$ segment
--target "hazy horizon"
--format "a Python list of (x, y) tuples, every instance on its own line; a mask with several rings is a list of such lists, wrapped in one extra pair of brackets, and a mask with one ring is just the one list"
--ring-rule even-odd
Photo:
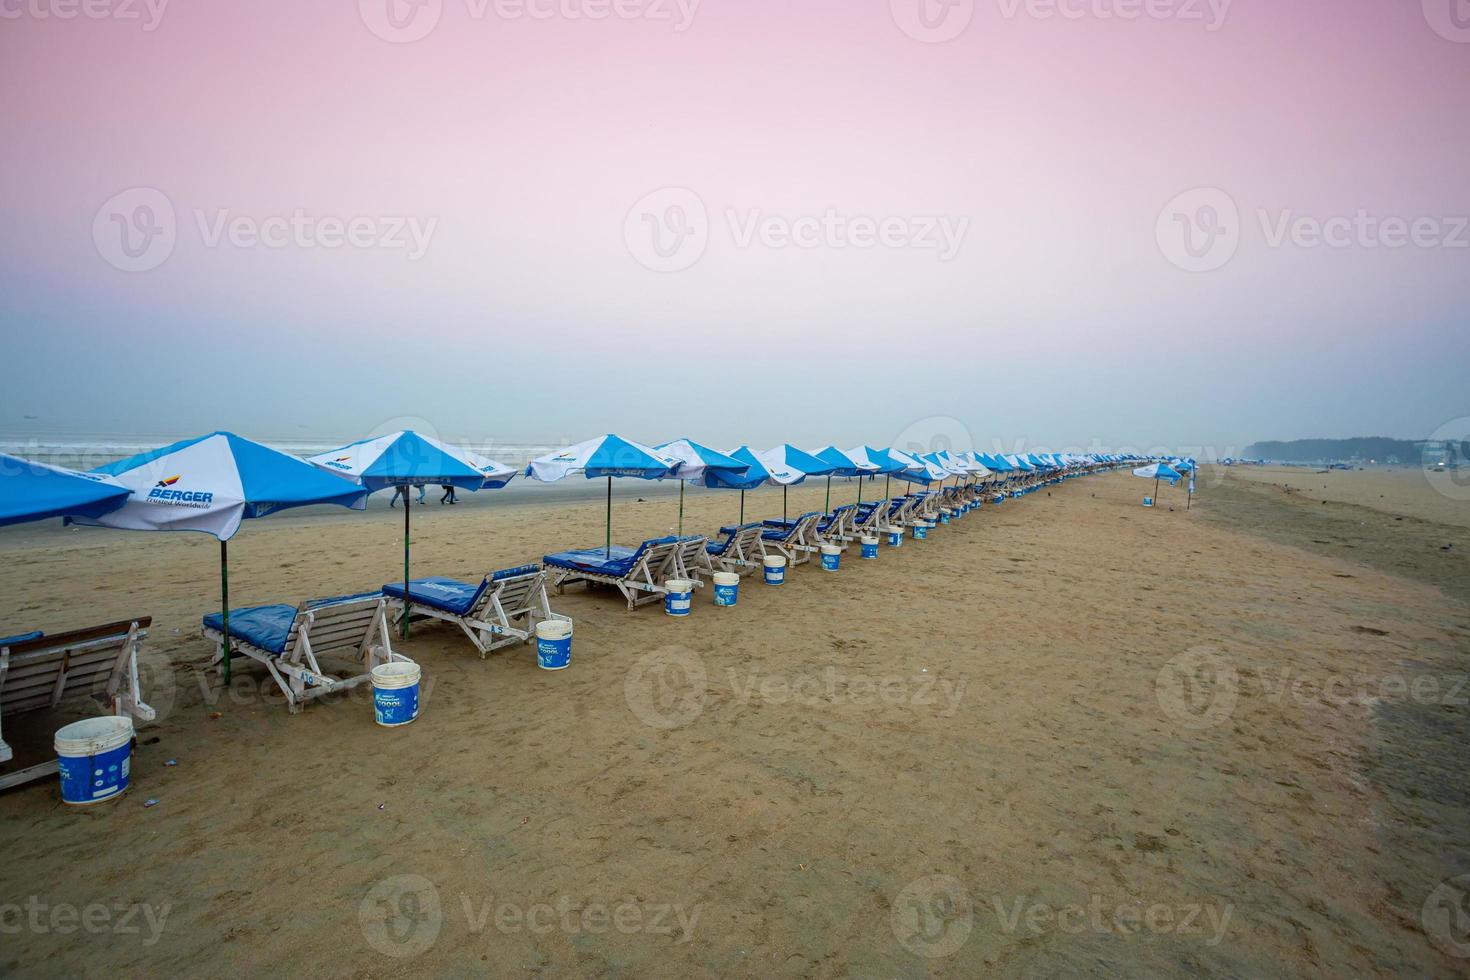
[(1387, 435), (1421, 439), (1466, 414), (1470, 183), (1470, 39), (1435, 4), (1188, 2), (1130, 6), (1115, 0), (808, 3), (629, 0), (602, 20), (580, 3), (522, 6), (451, 0), (229, 6), (135, 5), (139, 18), (52, 15), (36, 0), (0, 29), (8, 168), (0, 194), (0, 321), (15, 370), (0, 394), (0, 434), (164, 439), (223, 428), (267, 440), (353, 441), (407, 419), (456, 441), (562, 444), (612, 430), (648, 442), (690, 437), (714, 445), (902, 443), (906, 433), (956, 430), (978, 447), (1214, 447), (1221, 456), (1259, 440)]

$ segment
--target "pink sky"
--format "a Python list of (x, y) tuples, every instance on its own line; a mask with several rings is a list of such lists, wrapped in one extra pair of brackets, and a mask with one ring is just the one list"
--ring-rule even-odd
[[(1214, 31), (1196, 20), (1102, 18), (1119, 0), (1088, 0), (1077, 19), (1040, 19), (1004, 0), (976, 3), (970, 26), (948, 43), (921, 43), (900, 30), (887, 0), (809, 3), (703, 0), (686, 31), (660, 20), (474, 17), (468, 0), (444, 0), (437, 27), (420, 41), (395, 45), (373, 35), (355, 3), (168, 4), (151, 32), (138, 21), (38, 18), (59, 0), (24, 0), (0, 26), (7, 164), (0, 203), (9, 233), (0, 247), (0, 320), (30, 371), (0, 399), (0, 432), (19, 429), (23, 413), (77, 429), (311, 431), (352, 436), (391, 415), (443, 418), (441, 429), (510, 440), (585, 436), (614, 422), (645, 438), (706, 435), (713, 442), (882, 440), (920, 417), (956, 416), (982, 440), (1239, 445), (1255, 438), (1378, 433), (1420, 437), (1465, 407), (1468, 248), (1270, 247), (1257, 212), (1443, 219), (1470, 214), (1470, 46), (1439, 35), (1417, 3), (1237, 0)], [(959, 252), (947, 262), (925, 248), (740, 247), (728, 213), (793, 219), (830, 210), (848, 218), (947, 216), (969, 222)], [(237, 247), (206, 242), (198, 217), (228, 213), (255, 223), (298, 209), (314, 217), (435, 220), (423, 258), (384, 248)], [(693, 266), (673, 273), (645, 269), (630, 251), (623, 222), (634, 202), (666, 186), (692, 189), (709, 211), (709, 246)], [(1191, 273), (1171, 264), (1154, 231), (1165, 202), (1194, 187), (1224, 189), (1241, 212), (1239, 249), (1221, 269)], [(100, 256), (92, 225), (105, 201), (135, 186), (160, 190), (176, 210), (177, 245), (158, 268), (124, 273)], [(801, 381), (745, 371), (738, 416), (716, 400), (690, 404), (661, 432), (663, 403), (631, 404), (606, 392), (636, 375), (713, 372), (748, 350), (791, 363)], [(219, 383), (222, 372), (296, 393), (288, 400), (241, 399)], [(1164, 379), (1179, 392), (1165, 399), (1116, 381), (1117, 371)], [(52, 393), (84, 371), (90, 393), (60, 406)], [(541, 398), (553, 376), (571, 395)]]

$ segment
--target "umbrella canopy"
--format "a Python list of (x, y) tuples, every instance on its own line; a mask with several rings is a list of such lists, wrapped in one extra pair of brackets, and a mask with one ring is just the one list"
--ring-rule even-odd
[(122, 507), (94, 518), (76, 518), (75, 522), (123, 529), (202, 531), (225, 542), (234, 536), (243, 519), (261, 517), (289, 508), (318, 504), (334, 504), (363, 510), (366, 490), (342, 478), (325, 473), (298, 458), (228, 432), (216, 432), (103, 466), (91, 472), (111, 476), (134, 493)]
[(721, 484), (729, 489), (750, 490), (766, 484), (777, 485), (777, 481), (772, 478), (770, 473), (758, 458), (754, 450), (745, 444), (729, 452), (729, 456), (747, 465), (747, 470), (743, 477)]
[(654, 480), (676, 477), (682, 465), (679, 460), (643, 445), (612, 434), (608, 434), (535, 459), (527, 466), (526, 476), (541, 482), (553, 482), (579, 474), (589, 479), (607, 478), (606, 547), (609, 556), (611, 549), (612, 480), (615, 476)]
[[(516, 475), (514, 469), (469, 451), (446, 445), (435, 438), (405, 430), (355, 443), (310, 458), (309, 462), (327, 472), (358, 481), (369, 493), (388, 488), (432, 483), (474, 491), (504, 487)], [(405, 490), (404, 495), (404, 595), (409, 591), (411, 537), (411, 498)], [(405, 602), (401, 620), (402, 636), (409, 634), (409, 612)]]
[(904, 481), (926, 485), (943, 480), (950, 474), (941, 466), (936, 463), (918, 456), (913, 456), (895, 449), (888, 449), (887, 454), (898, 462), (904, 464), (904, 469), (893, 475)]
[(325, 473), (305, 461), (228, 432), (217, 432), (97, 468), (92, 472), (108, 474), (134, 492), (122, 507), (95, 518), (73, 518), (76, 523), (137, 530), (198, 531), (214, 535), (220, 542), (223, 623), (222, 672), (226, 684), (230, 677), (230, 648), (228, 582), (228, 544), (243, 519), (263, 517), (284, 509), (317, 504), (332, 504), (362, 510), (368, 490), (333, 474)]
[(834, 472), (834, 466), (789, 444), (784, 444), (755, 453), (756, 458), (767, 471), (771, 482), (785, 486), (800, 484), (809, 476), (823, 476)]
[(865, 458), (851, 455), (833, 446), (828, 446), (812, 455), (817, 459), (832, 466), (829, 476), (854, 477), (874, 474), (880, 472), (880, 466)]
[(782, 444), (767, 450), (756, 452), (754, 455), (767, 472), (769, 482), (783, 486), (783, 520), (787, 518), (787, 487), (802, 483), (809, 476), (829, 475), (835, 471), (834, 466), (789, 444)]
[(662, 479), (677, 476), (681, 465), (679, 460), (638, 443), (608, 434), (532, 460), (526, 469), (526, 476), (541, 482), (553, 482), (579, 474), (589, 479), (624, 477), (647, 479)]
[(866, 446), (859, 446), (845, 451), (846, 456), (861, 463), (869, 463), (877, 468), (871, 472), (884, 475), (893, 474), (902, 470), (906, 467), (893, 458), (887, 451)]
[(1182, 474), (1167, 464), (1163, 463), (1156, 463), (1136, 468), (1132, 472), (1134, 476), (1139, 477), (1167, 481), (1172, 485), (1176, 484), (1182, 478)]
[(657, 446), (655, 450), (658, 454), (676, 460), (679, 464), (677, 475), (679, 479), (697, 486), (727, 486), (742, 483), (750, 469), (751, 464), (689, 440), (683, 439)]
[(432, 437), (405, 430), (355, 443), (308, 458), (310, 463), (332, 473), (358, 481), (371, 492), (391, 487), (419, 484), (450, 485), (471, 491), (504, 487), (517, 474), (515, 469), (467, 450), (449, 446)]
[(98, 517), (123, 505), (131, 493), (130, 489), (109, 476), (83, 473), (0, 453), (0, 526), (43, 520), (56, 517)]
[(969, 469), (965, 464), (946, 451), (924, 454), (923, 459), (940, 467), (947, 475), (960, 476), (968, 475)]
[(750, 468), (748, 464), (687, 439), (683, 439), (657, 446), (655, 452), (679, 461), (678, 476), (680, 483), (678, 534), (682, 536), (684, 509), (684, 486), (686, 482), (699, 486), (729, 486), (731, 481), (738, 481), (744, 477)]

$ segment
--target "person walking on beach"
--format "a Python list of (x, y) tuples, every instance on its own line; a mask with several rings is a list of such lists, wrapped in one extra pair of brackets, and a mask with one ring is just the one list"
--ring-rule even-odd
[(422, 505), (426, 502), (426, 484), (418, 484), (414, 487), (418, 492), (417, 502)]
[[(393, 495), (390, 501), (390, 507), (396, 507), (397, 500), (401, 497), (405, 502), (406, 507), (409, 502), (409, 487), (405, 485), (395, 486)], [(422, 502), (422, 496), (419, 501)]]
[(457, 503), (455, 488), (452, 484), (444, 484), (440, 486), (444, 492), (441, 498), (441, 505), (446, 503), (453, 504)]

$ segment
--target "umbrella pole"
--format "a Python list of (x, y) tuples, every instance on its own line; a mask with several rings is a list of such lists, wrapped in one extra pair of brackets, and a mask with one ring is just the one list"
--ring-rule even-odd
[(857, 504), (861, 505), (862, 501), (863, 475), (859, 473), (857, 480)]
[(227, 541), (221, 540), (220, 545), (221, 571), (222, 615), (223, 623), (223, 654), (222, 673), (224, 685), (229, 686), (231, 675), (230, 670), (231, 648), (229, 628), (228, 571), (227, 560)]
[(1159, 483), (1159, 479), (1156, 475), (1155, 490), (1153, 496), (1154, 503), (1157, 504), (1157, 496)]
[(409, 605), (410, 547), (410, 523), (411, 493), (404, 493), (405, 504), (404, 541), (404, 599), (402, 612), (401, 635), (406, 639), (409, 635)]
[(685, 481), (680, 479), (679, 517), (678, 526), (678, 536), (682, 537), (682, 525), (684, 513), (684, 499)]
[(606, 554), (610, 558), (610, 544), (611, 542), (610, 531), (612, 500), (612, 476), (607, 477), (607, 498), (606, 521)]
[(788, 486), (783, 484), (783, 522), (788, 520), (787, 503), (787, 496)]
[(740, 515), (739, 522), (742, 526), (744, 523), (744, 508), (745, 492), (742, 488), (740, 492)]

